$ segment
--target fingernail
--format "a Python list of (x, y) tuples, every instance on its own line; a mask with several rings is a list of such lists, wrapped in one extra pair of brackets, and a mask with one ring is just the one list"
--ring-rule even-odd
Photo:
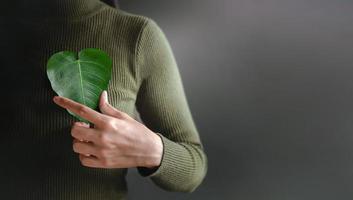
[(107, 92), (108, 91), (104, 90), (104, 94), (105, 102), (108, 103), (108, 99)]

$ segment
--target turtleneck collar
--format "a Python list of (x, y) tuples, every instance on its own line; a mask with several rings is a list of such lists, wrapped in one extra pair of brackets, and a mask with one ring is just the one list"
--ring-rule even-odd
[(78, 19), (92, 14), (99, 10), (104, 3), (99, 0), (4, 0), (8, 2), (9, 9), (8, 14), (14, 17), (18, 17), (22, 19), (35, 20), (60, 20), (58, 21), (65, 20)]

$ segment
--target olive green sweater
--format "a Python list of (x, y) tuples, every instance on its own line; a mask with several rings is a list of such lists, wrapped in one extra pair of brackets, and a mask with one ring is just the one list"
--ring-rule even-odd
[(155, 21), (147, 17), (129, 13), (118, 8), (111, 7), (97, 0), (8, 0), (8, 5), (3, 7), (1, 15), (1, 42), (0, 81), (2, 94), (0, 102), (1, 120), (0, 149), (1, 153), (0, 174), (0, 191), (1, 199), (66, 200), (111, 200), (126, 199), (128, 190), (126, 177), (127, 169), (111, 169), (93, 168), (82, 166), (77, 155), (72, 148), (72, 138), (70, 131), (73, 122), (78, 120), (51, 100), (55, 94), (46, 75), (46, 62), (53, 53), (64, 50), (78, 51), (84, 48), (99, 48), (107, 52), (113, 60), (112, 78), (107, 90), (109, 102), (115, 107), (138, 119), (162, 138), (164, 149), (161, 165), (153, 170), (141, 167), (137, 168), (142, 178), (149, 178), (158, 186), (166, 190), (186, 192), (194, 191), (204, 179), (207, 169), (207, 159), (189, 108), (176, 62), (169, 44), (164, 34)]

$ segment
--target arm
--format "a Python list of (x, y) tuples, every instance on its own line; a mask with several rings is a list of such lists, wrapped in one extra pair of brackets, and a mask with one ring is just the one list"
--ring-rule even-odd
[(150, 177), (153, 182), (163, 189), (173, 191), (192, 192), (202, 183), (207, 171), (207, 159), (189, 108), (185, 94), (180, 74), (172, 51), (169, 42), (161, 29), (152, 19), (148, 19), (141, 31), (137, 45), (135, 58), (138, 75), (140, 78), (140, 87), (136, 102), (136, 108), (140, 115), (141, 119), (145, 125), (161, 137), (163, 144), (163, 154), (161, 163), (157, 168), (151, 169), (143, 167), (138, 167), (139, 173), (145, 177)]

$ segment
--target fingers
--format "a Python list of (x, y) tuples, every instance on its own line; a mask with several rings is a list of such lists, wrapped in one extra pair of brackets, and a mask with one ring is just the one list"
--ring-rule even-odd
[(81, 126), (88, 128), (94, 128), (94, 124), (90, 124), (83, 122), (78, 121), (78, 122), (74, 122), (74, 125), (76, 123), (76, 125)]
[(135, 163), (134, 162), (131, 158), (132, 157), (119, 157), (112, 160), (111, 161), (102, 159), (97, 157), (82, 155), (84, 154), (79, 154), (79, 158), (81, 162), (81, 164), (88, 167), (97, 168), (105, 168), (109, 169), (118, 168), (127, 168), (136, 167)]
[(125, 113), (115, 108), (111, 105), (109, 104), (106, 90), (104, 90), (101, 95), (100, 98), (99, 106), (100, 110), (102, 113), (113, 117), (120, 118), (125, 118), (129, 116)]
[(97, 151), (95, 147), (92, 143), (82, 142), (81, 142), (76, 139), (74, 139), (73, 144), (73, 151), (80, 154), (87, 155), (92, 155), (96, 157), (97, 157)]
[(99, 143), (98, 138), (98, 133), (95, 129), (91, 128), (89, 128), (89, 125), (83, 125), (82, 122), (75, 122), (71, 129), (71, 136), (81, 141), (89, 141), (95, 143)]
[(91, 156), (87, 156), (80, 154), (79, 153), (79, 158), (81, 162), (81, 164), (88, 167), (97, 168), (101, 168), (101, 166), (100, 161), (96, 158)]
[(55, 103), (62, 107), (70, 110), (70, 111), (83, 118), (98, 126), (102, 126), (107, 119), (108, 117), (84, 105), (74, 101), (68, 98), (59, 96), (55, 96), (53, 99)]
[(84, 122), (74, 122), (75, 125), (76, 123), (76, 125), (88, 128), (90, 127), (90, 125)]
[(125, 115), (123, 114), (126, 114), (116, 109), (112, 106), (109, 104), (105, 104), (100, 106), (100, 111), (104, 114), (117, 118), (124, 118)]

